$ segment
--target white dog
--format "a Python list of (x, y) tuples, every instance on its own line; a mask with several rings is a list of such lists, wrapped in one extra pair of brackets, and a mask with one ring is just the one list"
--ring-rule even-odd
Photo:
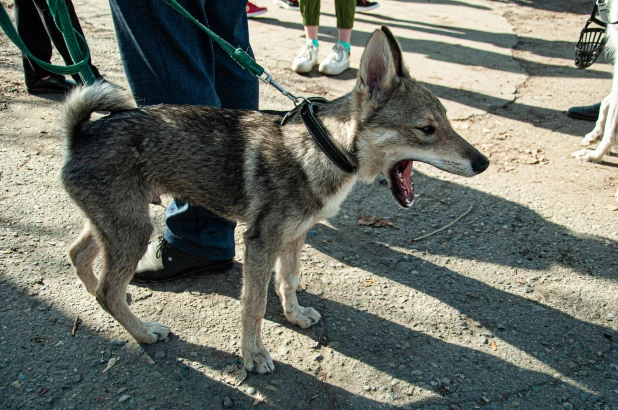
[[(604, 155), (617, 146), (618, 118), (618, 60), (616, 52), (618, 49), (618, 24), (608, 24), (606, 31), (607, 37), (607, 42), (605, 46), (607, 52), (611, 54), (614, 60), (614, 73), (611, 93), (602, 101), (598, 118), (595, 128), (581, 140), (580, 145), (587, 146), (603, 137), (595, 150), (588, 149), (584, 149), (574, 152), (573, 156), (582, 161), (602, 161)], [(608, 0), (608, 12), (607, 16), (610, 22), (614, 22), (618, 21), (618, 7), (613, 7), (618, 4), (618, 0)], [(616, 199), (618, 202), (618, 190), (616, 193)]]

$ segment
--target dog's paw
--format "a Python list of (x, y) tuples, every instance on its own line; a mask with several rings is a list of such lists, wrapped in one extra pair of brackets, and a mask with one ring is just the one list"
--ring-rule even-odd
[(285, 312), (286, 317), (289, 322), (297, 325), (304, 329), (309, 327), (319, 322), (321, 316), (319, 312), (314, 309), (310, 307), (305, 307), (299, 306), (298, 310), (291, 311), (289, 312)]
[(593, 143), (597, 141), (602, 135), (594, 130), (593, 131), (585, 135), (583, 139), (580, 141), (579, 145), (582, 146), (588, 146)]
[(157, 322), (144, 322), (144, 331), (134, 337), (140, 342), (150, 344), (160, 340), (164, 340), (168, 336), (170, 329), (167, 325)]
[(594, 152), (594, 151), (587, 149), (583, 149), (573, 153), (572, 156), (578, 160), (585, 162), (589, 162), (597, 160), (593, 157), (592, 153)]
[(264, 348), (256, 347), (252, 349), (244, 349), (243, 356), (244, 367), (249, 371), (254, 371), (258, 373), (263, 374), (274, 372), (275, 367), (268, 351)]

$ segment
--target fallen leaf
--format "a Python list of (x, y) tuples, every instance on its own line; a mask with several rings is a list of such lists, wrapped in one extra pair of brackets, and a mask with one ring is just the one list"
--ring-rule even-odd
[(364, 226), (381, 227), (393, 227), (393, 223), (383, 218), (372, 216), (367, 216), (361, 213), (358, 220), (358, 225)]
[(610, 211), (614, 211), (618, 210), (618, 205), (610, 204), (603, 204), (603, 207), (608, 210)]
[(490, 344), (492, 350), (496, 351), (497, 350), (497, 346), (495, 341), (493, 339)]
[(535, 289), (535, 292), (539, 295), (540, 299), (544, 300), (544, 301), (548, 300), (548, 297), (537, 289)]
[(112, 357), (108, 362), (107, 366), (106, 367), (102, 372), (103, 373), (107, 372), (109, 370), (116, 364), (117, 360), (116, 358)]
[(261, 403), (265, 401), (264, 400), (259, 394), (255, 396), (254, 395), (254, 399), (253, 406), (256, 406)]

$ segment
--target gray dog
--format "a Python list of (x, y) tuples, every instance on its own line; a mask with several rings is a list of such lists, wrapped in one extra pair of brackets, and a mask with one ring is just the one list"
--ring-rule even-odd
[[(435, 96), (411, 77), (404, 65), (399, 45), (388, 29), (384, 27), (373, 33), (362, 56), (356, 86), (350, 94), (316, 108), (316, 116), (335, 143), (357, 170), (355, 174), (344, 172), (329, 159), (316, 143), (297, 114), (288, 125), (280, 125), (282, 115), (244, 110), (228, 110), (209, 107), (167, 105), (137, 108), (133, 100), (115, 87), (103, 83), (78, 89), (68, 98), (64, 108), (64, 129), (67, 151), (61, 178), (69, 195), (85, 214), (87, 221), (81, 235), (71, 246), (69, 254), (77, 274), (87, 289), (138, 342), (150, 343), (167, 338), (169, 327), (158, 322), (144, 322), (133, 314), (126, 302), (126, 290), (141, 257), (146, 251), (153, 229), (149, 215), (149, 204), (161, 194), (169, 194), (183, 201), (204, 207), (226, 218), (246, 222), (242, 304), (242, 352), (245, 368), (262, 373), (272, 372), (275, 366), (261, 340), (261, 325), (267, 302), (267, 290), (273, 268), (276, 272), (277, 288), (288, 321), (306, 328), (320, 320), (320, 315), (314, 308), (299, 306), (296, 295), (299, 279), (300, 253), (308, 230), (319, 221), (334, 216), (356, 181), (372, 182), (379, 173), (385, 176), (396, 201), (404, 208), (411, 206), (415, 195), (411, 175), (413, 160), (424, 162), (458, 175), (471, 176), (482, 173), (490, 162), (452, 129), (443, 106)], [(104, 262), (102, 272), (95, 277), (92, 264), (100, 250)], [(110, 115), (95, 121), (88, 120), (94, 111), (110, 111)]]

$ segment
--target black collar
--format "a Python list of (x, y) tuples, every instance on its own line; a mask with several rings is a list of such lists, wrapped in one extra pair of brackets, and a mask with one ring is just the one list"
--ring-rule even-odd
[(329, 101), (320, 97), (309, 97), (304, 99), (297, 106), (286, 114), (280, 125), (285, 125), (296, 114), (300, 111), (301, 117), (307, 129), (325, 155), (342, 170), (347, 173), (353, 174), (356, 172), (356, 168), (333, 142), (314, 114), (314, 103), (326, 103)]

